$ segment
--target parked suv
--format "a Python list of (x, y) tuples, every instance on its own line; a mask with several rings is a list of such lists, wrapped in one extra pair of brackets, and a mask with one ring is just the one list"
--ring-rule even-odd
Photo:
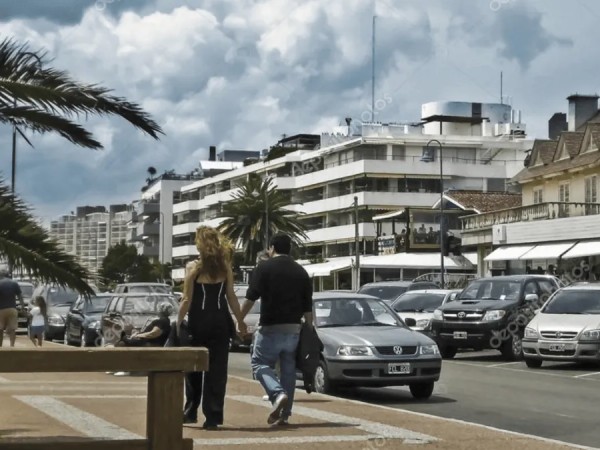
[(541, 310), (526, 327), (523, 342), (523, 356), (528, 367), (539, 368), (544, 361), (583, 362), (600, 362), (600, 284), (586, 283), (579, 283), (559, 290), (546, 302)]
[(374, 296), (390, 304), (403, 293), (410, 290), (439, 289), (439, 287), (436, 283), (427, 281), (384, 281), (380, 282), (367, 283), (360, 288), (357, 293)]
[(557, 277), (542, 275), (512, 275), (477, 279), (473, 281), (458, 295), (454, 301), (443, 305), (435, 311), (431, 326), (433, 336), (438, 344), (442, 357), (453, 358), (458, 349), (498, 349), (507, 360), (521, 359), (522, 355), (522, 340), (525, 326), (547, 298), (561, 286)]

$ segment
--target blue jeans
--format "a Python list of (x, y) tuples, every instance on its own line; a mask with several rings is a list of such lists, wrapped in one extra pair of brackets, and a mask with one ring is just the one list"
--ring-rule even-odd
[[(280, 417), (287, 419), (291, 414), (296, 382), (296, 355), (299, 339), (299, 333), (265, 332), (260, 330), (255, 333), (255, 337), (251, 361), (254, 378), (259, 381), (269, 396), (269, 400), (273, 403), (279, 394), (286, 393), (288, 397), (288, 404)], [(275, 365), (279, 360), (280, 366), (280, 380), (275, 371)]]

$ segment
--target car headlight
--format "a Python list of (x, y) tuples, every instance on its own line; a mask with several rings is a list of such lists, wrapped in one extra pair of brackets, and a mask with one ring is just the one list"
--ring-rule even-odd
[(416, 327), (426, 329), (430, 324), (430, 319), (421, 319), (416, 321)]
[(538, 331), (532, 328), (528, 327), (526, 329), (525, 327), (524, 338), (527, 339), (539, 339), (539, 335)]
[(582, 333), (579, 339), (579, 340), (583, 340), (596, 341), (600, 340), (600, 329), (593, 329), (591, 330), (587, 330)]
[(434, 345), (426, 345), (420, 346), (420, 354), (423, 355), (439, 355), (439, 349), (437, 345), (433, 344)]
[(60, 326), (64, 324), (64, 319), (59, 315), (53, 315), (48, 317), (48, 324), (51, 325), (56, 325)]
[(499, 320), (506, 314), (506, 310), (491, 310), (486, 312), (483, 318), (483, 321), (494, 321)]
[(367, 346), (340, 346), (337, 351), (337, 355), (342, 356), (372, 356), (373, 354), (372, 349)]
[(101, 324), (100, 321), (96, 321), (89, 323), (88, 328), (91, 329), (99, 330), (101, 328)]
[(433, 319), (436, 320), (443, 320), (443, 314), (442, 310), (438, 309), (436, 309), (433, 314)]

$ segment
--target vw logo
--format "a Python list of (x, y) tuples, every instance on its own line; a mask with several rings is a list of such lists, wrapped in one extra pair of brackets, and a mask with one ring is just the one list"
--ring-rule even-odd
[(462, 319), (466, 317), (466, 313), (464, 312), (459, 312), (457, 315), (458, 318)]
[(393, 349), (394, 354), (399, 355), (400, 355), (404, 352), (403, 351), (401, 346), (394, 346)]
[(560, 332), (556, 332), (556, 338), (560, 339), (562, 337), (562, 333)]

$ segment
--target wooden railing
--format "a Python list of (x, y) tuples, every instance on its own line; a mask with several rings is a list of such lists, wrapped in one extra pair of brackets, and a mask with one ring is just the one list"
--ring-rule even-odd
[(551, 202), (548, 202), (494, 211), (486, 213), (461, 217), (462, 227), (463, 233), (491, 228), (495, 225), (537, 220), (546, 220), (559, 218), (592, 215), (596, 215), (600, 214), (600, 203)]
[(76, 442), (51, 438), (41, 438), (36, 442), (27, 441), (6, 443), (0, 441), (0, 450), (78, 450), (82, 449), (99, 450), (192, 450), (193, 444), (192, 439), (183, 439), (183, 416), (182, 412), (183, 398), (184, 372), (202, 372), (208, 370), (208, 350), (204, 348), (124, 348), (113, 348), (58, 349), (54, 348), (23, 349), (7, 348), (0, 350), (0, 373), (49, 373), (125, 371), (148, 373), (146, 428), (146, 438), (122, 441), (101, 439)]

